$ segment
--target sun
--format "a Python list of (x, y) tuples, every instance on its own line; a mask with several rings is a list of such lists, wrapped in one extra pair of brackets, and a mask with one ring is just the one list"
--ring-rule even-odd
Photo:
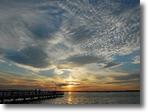
[(69, 85), (66, 87), (70, 88), (74, 86), (73, 85)]

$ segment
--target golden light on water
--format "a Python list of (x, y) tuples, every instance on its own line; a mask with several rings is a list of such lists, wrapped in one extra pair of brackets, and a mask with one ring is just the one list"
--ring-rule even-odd
[(68, 97), (67, 101), (68, 99), (68, 104), (72, 104), (72, 97), (71, 92), (68, 92)]

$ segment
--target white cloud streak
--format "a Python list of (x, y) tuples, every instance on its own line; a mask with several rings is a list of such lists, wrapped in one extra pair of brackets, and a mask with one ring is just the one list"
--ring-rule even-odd
[(140, 56), (137, 56), (133, 57), (132, 61), (133, 59), (133, 62), (131, 63), (135, 64), (139, 64), (140, 62)]

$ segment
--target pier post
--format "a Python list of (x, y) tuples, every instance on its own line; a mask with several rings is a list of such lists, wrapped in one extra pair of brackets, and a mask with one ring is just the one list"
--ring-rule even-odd
[(2, 105), (4, 101), (2, 98), (1, 101)]
[(24, 101), (26, 101), (26, 98), (24, 98)]

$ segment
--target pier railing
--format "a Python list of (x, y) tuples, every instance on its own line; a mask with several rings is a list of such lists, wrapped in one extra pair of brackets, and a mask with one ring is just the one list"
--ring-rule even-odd
[(2, 102), (2, 103), (6, 101), (4, 100), (15, 101), (20, 100), (20, 99), (24, 100), (28, 99), (26, 100), (42, 99), (49, 98), (54, 98), (59, 96), (63, 96), (64, 94), (64, 92), (62, 91), (33, 91), (29, 90), (31, 91), (0, 91), (0, 102)]

